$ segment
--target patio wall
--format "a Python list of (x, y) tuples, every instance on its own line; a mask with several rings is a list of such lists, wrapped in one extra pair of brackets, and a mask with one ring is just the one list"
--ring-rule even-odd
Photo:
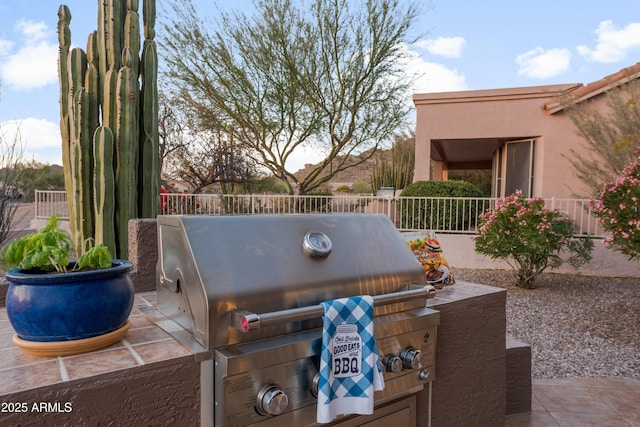
[[(24, 404), (25, 411), (20, 411), (0, 413), (0, 425), (9, 426), (72, 426), (97, 426), (101, 425), (138, 426), (166, 426), (173, 425), (194, 426), (200, 423), (200, 365), (193, 361), (193, 356), (186, 356), (181, 358), (108, 373), (79, 380), (62, 382), (8, 394), (0, 393), (0, 398), (4, 402), (12, 402)], [(113, 360), (113, 365), (117, 366), (117, 361)]]
[[(546, 271), (564, 274), (576, 274), (599, 277), (640, 277), (640, 261), (631, 261), (625, 256), (607, 248), (600, 240), (595, 240), (592, 255), (592, 260), (588, 263), (575, 270), (568, 265), (564, 265), (557, 269)], [(453, 268), (486, 269), (512, 269), (505, 261), (494, 260), (475, 252), (472, 236), (468, 235), (438, 234), (437, 237), (443, 249), (443, 253), (449, 264)]]

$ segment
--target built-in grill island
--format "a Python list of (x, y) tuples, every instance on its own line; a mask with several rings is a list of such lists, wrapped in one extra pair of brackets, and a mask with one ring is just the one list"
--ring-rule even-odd
[(338, 416), (332, 423), (342, 427), (360, 425), (416, 425), (415, 394), (435, 379), (435, 354), (439, 312), (426, 307), (426, 298), (435, 295), (435, 288), (426, 285), (423, 269), (392, 222), (385, 215), (322, 214), (318, 215), (254, 216), (158, 216), (159, 247), (157, 305), (147, 314), (160, 326), (194, 351), (201, 362), (202, 424), (232, 427), (251, 426), (316, 426), (316, 396), (321, 344), (323, 309), (320, 302), (351, 296), (372, 295), (375, 307), (374, 328), (385, 383), (384, 390), (375, 393), (375, 411), (373, 415)]

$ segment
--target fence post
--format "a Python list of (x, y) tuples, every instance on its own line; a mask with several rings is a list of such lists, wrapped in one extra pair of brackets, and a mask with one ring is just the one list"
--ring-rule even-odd
[(38, 211), (40, 195), (40, 190), (35, 190), (35, 200), (34, 207), (35, 211), (34, 214), (34, 218), (38, 218)]

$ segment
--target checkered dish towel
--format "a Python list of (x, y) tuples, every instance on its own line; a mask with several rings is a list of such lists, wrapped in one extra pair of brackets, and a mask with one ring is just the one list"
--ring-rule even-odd
[(374, 391), (384, 390), (384, 380), (380, 366), (373, 328), (373, 299), (369, 296), (358, 296), (329, 301), (321, 303), (324, 309), (322, 344), (317, 406), (317, 423), (330, 423), (338, 414), (372, 414), (374, 407)]

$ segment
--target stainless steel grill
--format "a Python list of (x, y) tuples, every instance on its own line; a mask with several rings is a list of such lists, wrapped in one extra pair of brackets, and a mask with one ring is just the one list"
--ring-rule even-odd
[[(158, 266), (157, 305), (152, 316), (157, 323), (194, 350), (202, 363), (203, 425), (229, 426), (270, 425), (315, 426), (317, 377), (321, 342), (322, 301), (358, 295), (372, 295), (375, 302), (374, 328), (387, 387), (375, 395), (376, 419), (393, 423), (391, 407), (414, 405), (413, 395), (434, 379), (436, 330), (439, 320), (439, 312), (426, 308), (426, 298), (435, 294), (435, 289), (424, 285), (424, 274), (421, 266), (386, 215), (332, 215), (245, 216), (158, 216), (159, 261)], [(343, 416), (333, 423), (346, 426), (363, 416)]]

